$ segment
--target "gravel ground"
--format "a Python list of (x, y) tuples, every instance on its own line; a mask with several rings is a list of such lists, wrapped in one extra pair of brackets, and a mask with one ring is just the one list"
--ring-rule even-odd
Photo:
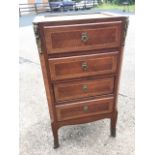
[(134, 94), (134, 22), (135, 18), (134, 15), (130, 15), (129, 20), (130, 22), (126, 40), (126, 44), (122, 71), (120, 87), (118, 104), (118, 108), (117, 137), (115, 138), (110, 137), (110, 132), (109, 121), (108, 119), (96, 121), (96, 122), (79, 125), (70, 126), (66, 126), (59, 129), (59, 134), (60, 148), (53, 150), (53, 138), (50, 126), (50, 121), (47, 104), (43, 82), (39, 59), (36, 46), (31, 22), (33, 21), (34, 15), (30, 15), (28, 16), (24, 16), (20, 18), (19, 38), (20, 40), (20, 56), (19, 60), (20, 74), (20, 147), (20, 155), (88, 155), (134, 155), (134, 125), (134, 109), (135, 111), (134, 103), (135, 99)]

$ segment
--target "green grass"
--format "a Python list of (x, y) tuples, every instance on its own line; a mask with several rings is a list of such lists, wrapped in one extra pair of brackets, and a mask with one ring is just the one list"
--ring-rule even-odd
[[(104, 4), (106, 3), (102, 4), (98, 6), (97, 7), (97, 8), (107, 10), (124, 10), (124, 7), (127, 12), (128, 10), (128, 9), (125, 5), (125, 7), (121, 5), (111, 4)], [(135, 11), (135, 5), (129, 5), (129, 12), (134, 13)]]

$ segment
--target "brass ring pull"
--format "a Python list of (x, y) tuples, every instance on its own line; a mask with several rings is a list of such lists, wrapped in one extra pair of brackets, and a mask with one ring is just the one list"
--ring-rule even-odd
[(88, 36), (87, 32), (83, 32), (81, 35), (81, 41), (85, 42), (88, 41)]
[(88, 106), (86, 104), (83, 108), (83, 111), (86, 112), (88, 111)]
[(86, 92), (84, 93), (88, 92), (88, 86), (87, 85), (83, 85), (83, 89), (82, 87), (83, 91), (84, 92)]
[(83, 71), (87, 71), (88, 69), (88, 65), (85, 61), (83, 64), (82, 62), (82, 69)]

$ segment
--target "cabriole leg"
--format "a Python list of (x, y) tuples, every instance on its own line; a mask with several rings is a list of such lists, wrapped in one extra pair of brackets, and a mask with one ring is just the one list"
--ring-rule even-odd
[(52, 130), (54, 139), (54, 149), (59, 147), (58, 133), (58, 129), (55, 123), (51, 123)]
[(111, 135), (112, 137), (116, 137), (116, 128), (117, 118), (118, 112), (116, 111), (111, 118), (111, 123), (110, 121), (111, 125), (110, 123), (111, 127)]

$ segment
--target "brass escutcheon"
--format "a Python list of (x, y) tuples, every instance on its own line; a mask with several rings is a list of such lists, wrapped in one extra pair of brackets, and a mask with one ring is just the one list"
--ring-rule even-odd
[(87, 32), (82, 32), (81, 37), (81, 41), (85, 42), (88, 41), (88, 36)]
[(86, 104), (83, 108), (83, 111), (86, 112), (88, 111), (88, 106)]
[(83, 62), (82, 65), (82, 69), (83, 71), (87, 71), (88, 69), (88, 64), (85, 62)]
[(83, 85), (83, 92), (88, 92), (88, 88), (87, 85)]

